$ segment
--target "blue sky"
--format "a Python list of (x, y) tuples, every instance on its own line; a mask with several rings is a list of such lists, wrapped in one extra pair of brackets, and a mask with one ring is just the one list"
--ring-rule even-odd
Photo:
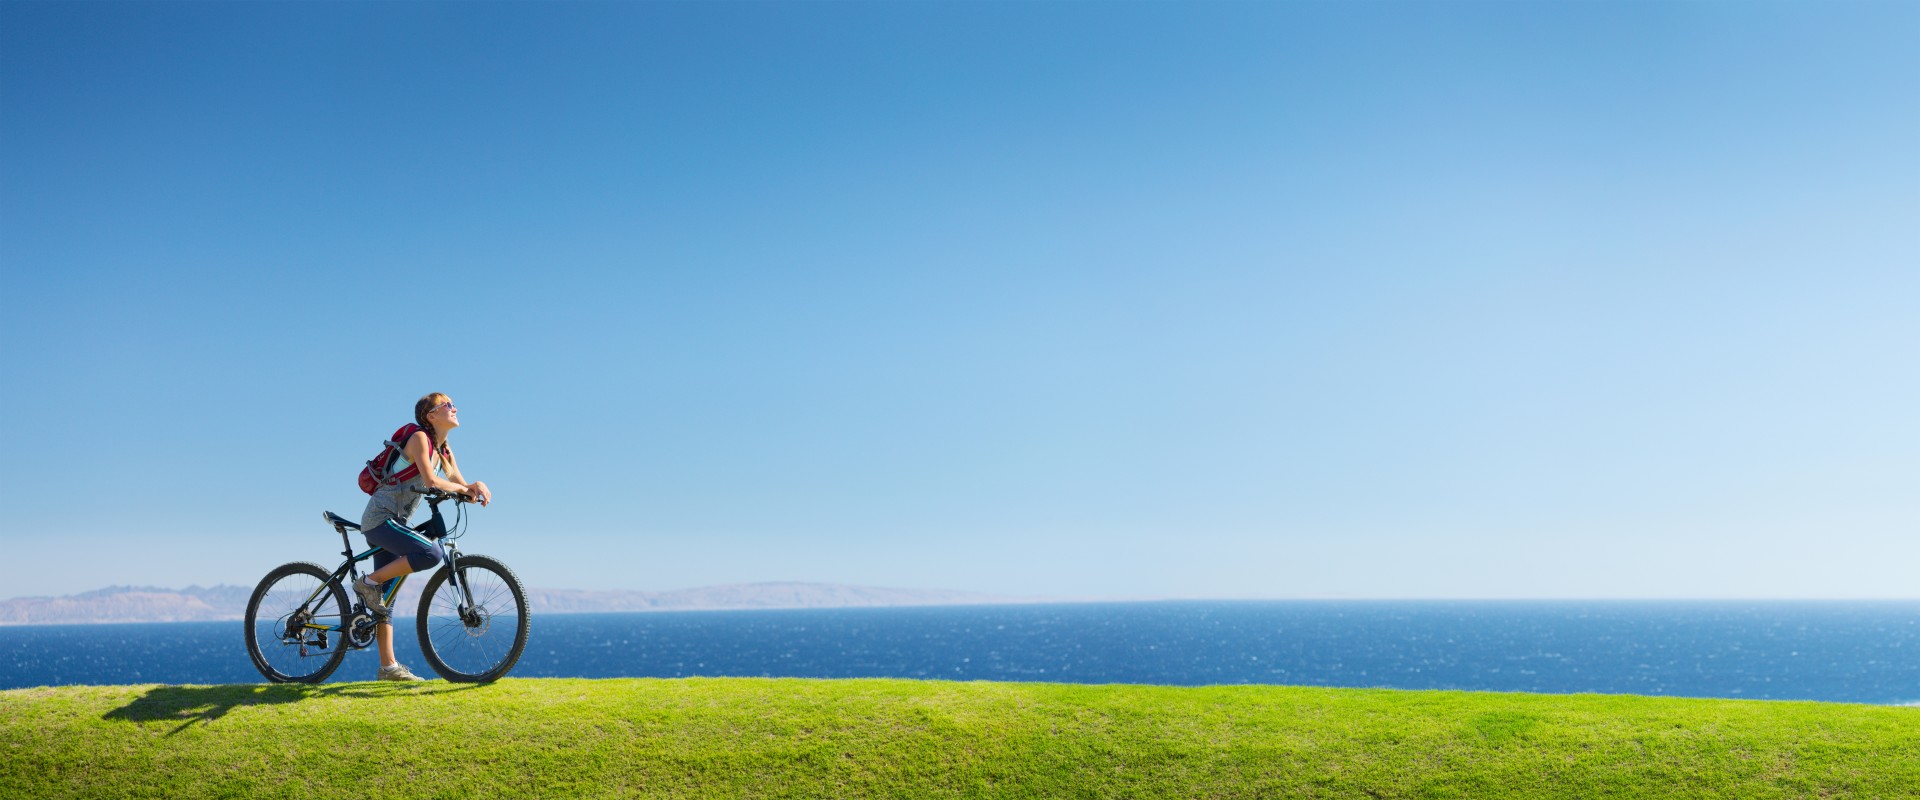
[(321, 509), (359, 515), (352, 474), (427, 390), (452, 394), (466, 423), (453, 440), (469, 476), (489, 481), (500, 502), (476, 515), (468, 549), (502, 556), (533, 586), (654, 589), (779, 579), (1101, 597), (1920, 597), (1916, 346), (1920, 346), (1920, 105), (1920, 8), (1896, 3), (12, 3), (0, 4), (0, 494), (1, 596), (67, 593), (109, 584), (249, 583), (281, 561), (331, 559)]

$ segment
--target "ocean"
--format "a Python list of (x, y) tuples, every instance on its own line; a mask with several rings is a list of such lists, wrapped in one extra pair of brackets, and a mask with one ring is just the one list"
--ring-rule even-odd
[[(1651, 695), (1901, 704), (1920, 703), (1920, 602), (1167, 601), (1153, 602), (882, 608), (534, 615), (530, 643), (512, 677), (667, 677), (708, 676), (853, 677), (1185, 685), (1250, 684)], [(234, 622), (0, 627), (0, 688), (74, 684), (261, 682), (242, 645), (242, 623)], [(332, 681), (370, 680), (378, 663), (375, 654), (352, 652)], [(401, 661), (430, 676), (406, 619), (396, 643)]]

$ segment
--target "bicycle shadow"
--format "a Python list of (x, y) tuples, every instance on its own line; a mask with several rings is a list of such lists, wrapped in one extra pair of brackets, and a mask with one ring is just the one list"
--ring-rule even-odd
[(430, 684), (393, 682), (311, 686), (294, 684), (249, 684), (202, 686), (158, 686), (127, 704), (104, 714), (102, 720), (141, 723), (178, 721), (182, 723), (164, 735), (170, 737), (197, 723), (212, 723), (235, 708), (276, 705), (323, 697), (379, 698), (453, 693), (481, 688), (484, 684)]

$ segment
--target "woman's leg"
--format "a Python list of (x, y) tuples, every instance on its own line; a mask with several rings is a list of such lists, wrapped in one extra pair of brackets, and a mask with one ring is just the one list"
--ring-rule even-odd
[[(410, 530), (390, 524), (383, 524), (365, 532), (369, 544), (382, 548), (385, 552), (376, 555), (376, 569), (365, 578), (364, 588), (356, 587), (356, 591), (372, 593), (374, 588), (396, 578), (436, 566), (442, 559), (438, 546)], [(375, 634), (382, 668), (398, 664), (393, 649), (393, 628), (389, 621), (383, 618), (377, 623)]]
[(413, 572), (410, 559), (406, 558), (396, 558), (389, 563), (377, 569), (367, 577), (371, 583), (382, 583)]
[(376, 626), (376, 637), (381, 667), (390, 667), (398, 662), (393, 649), (393, 626), (389, 623), (383, 621)]
[[(393, 648), (393, 626), (385, 619), (376, 624), (376, 638), (381, 667), (387, 667), (398, 663)], [(405, 558), (396, 558), (385, 566), (376, 570), (368, 576), (369, 582), (376, 584), (383, 584), (388, 581), (413, 572), (409, 560)]]

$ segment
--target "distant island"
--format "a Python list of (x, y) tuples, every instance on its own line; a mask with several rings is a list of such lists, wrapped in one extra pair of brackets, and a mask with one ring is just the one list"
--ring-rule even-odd
[[(1020, 598), (961, 591), (904, 589), (801, 582), (770, 582), (713, 586), (665, 591), (604, 591), (528, 588), (529, 605), (534, 614), (600, 613), (611, 612), (913, 606), (1045, 602), (1042, 598)], [(75, 624), (242, 620), (251, 587), (220, 585), (210, 587), (189, 586), (183, 589), (118, 586), (58, 597), (20, 597), (0, 602), (0, 625)], [(407, 581), (396, 603), (396, 616), (411, 617), (424, 579)]]

